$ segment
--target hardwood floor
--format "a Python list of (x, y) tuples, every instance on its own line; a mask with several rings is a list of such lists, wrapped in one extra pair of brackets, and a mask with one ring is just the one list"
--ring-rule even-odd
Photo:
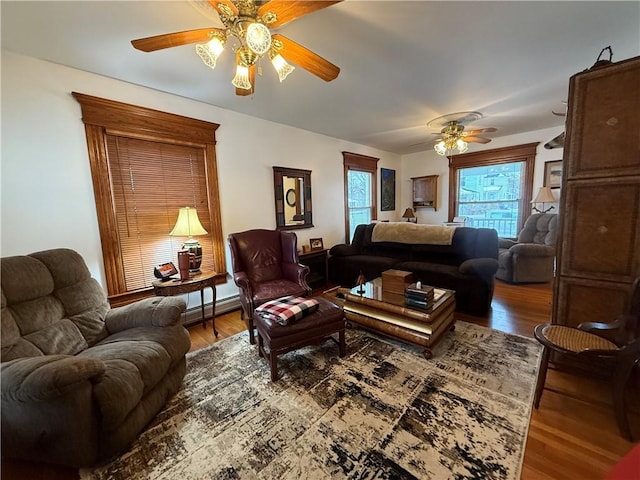
[[(532, 412), (521, 478), (523, 480), (602, 480), (609, 471), (634, 445), (621, 437), (618, 432), (611, 404), (608, 385), (602, 382), (557, 371), (550, 369), (539, 409)], [(457, 319), (507, 332), (531, 337), (534, 325), (548, 321), (551, 308), (551, 284), (514, 286), (497, 281), (491, 313), (485, 318), (456, 314)], [(206, 329), (200, 324), (189, 327), (192, 343), (191, 350), (195, 350), (238, 333), (246, 328), (238, 310), (216, 317), (216, 326), (219, 332), (219, 339), (214, 338), (210, 322)], [(71, 469), (34, 465), (27, 462), (2, 461), (2, 477), (9, 479), (65, 480), (77, 478), (77, 472)], [(629, 391), (628, 401), (632, 411), (630, 417), (632, 429), (636, 437), (640, 437), (640, 380), (637, 374)]]

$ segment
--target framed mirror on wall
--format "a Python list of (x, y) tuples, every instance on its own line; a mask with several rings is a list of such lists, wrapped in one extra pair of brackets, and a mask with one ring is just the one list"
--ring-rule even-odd
[(305, 170), (273, 166), (274, 178), (274, 193), (276, 212), (276, 228), (279, 230), (289, 230), (313, 227), (312, 218), (311, 185), (311, 170)]

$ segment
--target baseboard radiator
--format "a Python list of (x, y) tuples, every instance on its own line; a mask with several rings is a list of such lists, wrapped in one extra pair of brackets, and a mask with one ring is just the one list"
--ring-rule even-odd
[[(241, 308), (239, 297), (239, 295), (235, 295), (216, 301), (216, 311), (215, 309), (216, 316)], [(185, 320), (184, 322), (185, 326), (189, 326), (202, 322), (202, 314), (201, 307), (199, 304), (192, 307), (189, 307), (185, 313)], [(205, 304), (205, 318), (209, 320), (211, 316), (212, 306), (211, 302)]]

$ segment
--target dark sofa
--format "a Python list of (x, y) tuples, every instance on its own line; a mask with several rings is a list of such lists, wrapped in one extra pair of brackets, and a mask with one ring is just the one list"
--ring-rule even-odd
[(368, 281), (379, 276), (384, 270), (395, 269), (413, 272), (416, 279), (427, 285), (456, 290), (456, 310), (481, 317), (487, 313), (491, 305), (494, 287), (494, 279), (498, 266), (498, 236), (494, 229), (460, 227), (455, 229), (450, 245), (411, 243), (381, 241), (373, 241), (372, 236), (375, 226), (380, 224), (357, 225), (352, 243), (336, 245), (330, 249), (329, 268), (329, 275), (331, 282), (344, 286), (354, 286), (360, 271)]

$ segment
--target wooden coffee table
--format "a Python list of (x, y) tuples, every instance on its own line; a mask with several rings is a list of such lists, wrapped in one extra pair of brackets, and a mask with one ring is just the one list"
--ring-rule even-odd
[(432, 348), (448, 330), (454, 329), (455, 291), (436, 288), (433, 306), (425, 310), (410, 307), (400, 303), (393, 303), (382, 300), (382, 278), (377, 278), (359, 287), (349, 288), (337, 288), (330, 291), (329, 295), (334, 296), (331, 300), (343, 306), (346, 319), (363, 327), (382, 334), (424, 347), (423, 355), (428, 359), (432, 358)]

